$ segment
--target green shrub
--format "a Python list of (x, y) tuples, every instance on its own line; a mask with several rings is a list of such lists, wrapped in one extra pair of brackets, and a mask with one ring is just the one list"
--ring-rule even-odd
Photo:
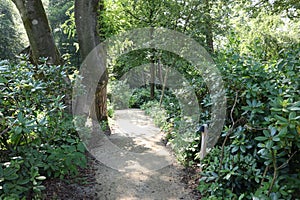
[(108, 96), (110, 101), (109, 101), (113, 109), (125, 109), (129, 108), (129, 100), (131, 95), (131, 91), (128, 84), (127, 85), (126, 81), (110, 81), (108, 87)]
[[(198, 188), (202, 195), (202, 199), (295, 199), (300, 198), (299, 194), (300, 160), (300, 78), (299, 74), (300, 68), (300, 48), (292, 48), (281, 51), (277, 60), (262, 61), (254, 59), (253, 57), (241, 56), (230, 50), (219, 52), (216, 62), (223, 76), (227, 93), (227, 117), (221, 137), (215, 147), (211, 150), (204, 160), (200, 161), (199, 156), (201, 137), (192, 127), (177, 128), (185, 124), (178, 114), (167, 122), (164, 117), (156, 116), (169, 116), (177, 112), (164, 105), (166, 115), (162, 115), (161, 110), (151, 108), (154, 104), (144, 104), (143, 108), (150, 111), (151, 115), (158, 119), (168, 133), (167, 136), (180, 161), (187, 165), (199, 164), (202, 168), (201, 177)], [(209, 122), (211, 104), (208, 91), (203, 87), (198, 87), (204, 84), (201, 79), (197, 80), (193, 79), (201, 111), (199, 124)], [(144, 91), (146, 95), (140, 92), (136, 95), (148, 96), (148, 91)], [(139, 101), (143, 102), (143, 97), (138, 97)], [(169, 103), (175, 100), (171, 96)]]
[[(283, 54), (281, 59), (273, 61), (263, 62), (255, 60), (250, 57), (242, 57), (225, 53), (218, 60), (219, 66), (223, 73), (223, 77), (226, 84), (228, 98), (229, 114), (235, 102), (232, 115), (228, 115), (227, 127), (218, 144), (202, 162), (203, 168), (199, 189), (202, 193), (204, 198), (211, 198), (211, 195), (221, 199), (293, 199), (299, 197), (299, 181), (295, 181), (299, 176), (299, 165), (297, 166), (293, 163), (298, 163), (297, 158), (299, 154), (300, 140), (300, 102), (299, 87), (300, 79), (298, 74), (299, 70), (299, 51), (290, 49), (290, 51)], [(231, 117), (235, 121), (234, 128), (232, 125)], [(228, 133), (227, 142), (224, 144), (224, 139)], [(224, 148), (220, 149), (223, 142)]]
[(65, 79), (67, 78), (65, 66), (51, 66), (44, 64), (38, 66), (34, 66), (25, 61), (21, 61), (15, 65), (6, 61), (0, 61), (0, 68), (0, 141), (0, 199), (10, 199), (41, 198), (41, 192), (44, 188), (42, 182), (47, 178), (57, 177), (62, 178), (67, 175), (76, 175), (78, 167), (85, 167), (86, 163), (85, 153), (85, 148), (83, 144), (79, 139), (72, 121), (72, 117), (67, 114), (65, 110), (64, 95), (70, 95), (70, 87), (66, 84)]

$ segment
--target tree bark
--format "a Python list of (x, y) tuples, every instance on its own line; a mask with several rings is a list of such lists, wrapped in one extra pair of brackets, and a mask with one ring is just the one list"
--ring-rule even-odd
[(152, 52), (150, 63), (150, 80), (151, 78), (150, 83), (150, 98), (152, 101), (155, 97), (155, 62), (154, 57)]
[[(156, 50), (152, 49), (150, 51), (151, 56), (150, 54), (150, 98), (152, 101), (155, 97), (155, 77), (156, 75), (155, 70), (156, 72), (155, 67), (155, 51)], [(153, 39), (153, 33), (154, 29), (152, 26), (150, 34), (151, 42)], [(150, 13), (150, 20), (151, 22), (152, 18), (151, 16), (153, 12), (153, 10), (151, 10)]]
[[(104, 9), (103, 5), (103, 0), (75, 0), (75, 20), (78, 39), (79, 45), (79, 49), (82, 61), (86, 58), (89, 53), (100, 43), (99, 30), (98, 22), (99, 16), (99, 9), (101, 13)], [(107, 121), (108, 117), (107, 116), (107, 93), (108, 73), (106, 68), (104, 72), (99, 79), (98, 84), (96, 90), (94, 104), (90, 111), (92, 117), (95, 116), (99, 122)], [(102, 54), (97, 60), (101, 60), (105, 67), (106, 65), (105, 55)]]
[(15, 5), (19, 11), (26, 31), (30, 44), (32, 55), (32, 59), (34, 64), (38, 64), (41, 57), (48, 58), (47, 63), (57, 65), (63, 64), (61, 58), (59, 51), (56, 46), (48, 21), (43, 5), (41, 0), (12, 0)]
[(211, 10), (211, 8), (209, 0), (205, 0), (205, 9), (206, 7), (205, 16), (205, 23), (206, 31), (205, 29), (206, 44), (210, 53), (213, 53), (214, 51), (213, 35), (212, 26), (212, 19), (210, 14)]

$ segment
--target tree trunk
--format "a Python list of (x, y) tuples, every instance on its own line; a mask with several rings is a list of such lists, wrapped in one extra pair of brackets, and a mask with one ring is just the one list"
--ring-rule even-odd
[(47, 63), (50, 64), (58, 65), (62, 63), (61, 57), (59, 52), (56, 46), (48, 21), (43, 5), (41, 0), (12, 0), (16, 6), (20, 13), (27, 35), (29, 39), (32, 55), (32, 59), (35, 65), (39, 63), (39, 58), (44, 57), (48, 58)]
[(214, 51), (213, 37), (212, 26), (212, 19), (210, 14), (211, 12), (211, 8), (209, 0), (205, 0), (205, 23), (206, 31), (205, 29), (206, 44), (210, 53), (213, 53)]
[[(75, 20), (77, 33), (79, 44), (80, 49), (79, 49), (82, 61), (86, 58), (89, 53), (100, 43), (100, 39), (98, 30), (100, 29), (98, 26), (99, 12), (104, 10), (103, 4), (103, 0), (75, 0)], [(95, 116), (99, 122), (107, 121), (107, 93), (108, 73), (106, 68), (103, 74), (99, 79), (98, 84), (96, 89), (94, 105), (90, 111), (92, 117)], [(105, 55), (99, 56), (103, 57), (96, 60), (102, 60), (102, 61), (106, 67)]]
[[(156, 75), (155, 70), (156, 72), (155, 67), (155, 51), (156, 50), (152, 49), (150, 51), (151, 56), (150, 54), (150, 98), (152, 101), (155, 97), (155, 77)], [(152, 27), (150, 32), (151, 36), (150, 34), (151, 42), (153, 39), (153, 34), (154, 28)], [(151, 22), (152, 18), (151, 16), (153, 11), (151, 9), (150, 14), (150, 20)]]
[[(31, 63), (37, 65), (38, 65), (41, 57), (47, 58), (47, 64), (55, 65), (59, 65), (63, 64), (60, 53), (55, 43), (49, 24), (43, 5), (41, 0), (12, 0), (16, 6), (20, 14), (30, 43), (30, 47), (24, 49), (22, 53), (28, 53), (30, 58), (29, 57)], [(65, 93), (64, 102), (66, 106), (66, 112), (71, 113), (71, 104), (72, 99), (70, 93), (70, 87), (65, 88)], [(67, 75), (64, 79), (68, 86), (72, 86)]]
[(150, 83), (150, 98), (152, 101), (155, 97), (155, 63), (154, 59), (153, 54), (152, 54), (150, 62), (150, 80), (151, 78)]

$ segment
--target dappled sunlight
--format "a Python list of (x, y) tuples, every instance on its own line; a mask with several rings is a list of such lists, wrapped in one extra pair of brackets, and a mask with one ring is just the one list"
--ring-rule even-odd
[[(178, 180), (179, 175), (175, 173), (178, 169), (173, 165), (174, 158), (161, 141), (162, 135), (159, 129), (155, 126), (150, 118), (144, 115), (144, 111), (136, 109), (129, 109), (127, 110), (119, 110), (115, 111), (115, 116), (111, 125), (112, 133), (109, 137), (105, 137), (97, 147), (91, 150), (92, 154), (102, 163), (98, 168), (97, 179), (100, 183), (105, 183), (105, 187), (113, 188), (114, 194), (108, 194), (106, 189), (99, 193), (104, 196), (108, 195), (112, 198), (117, 199), (176, 199), (180, 196), (186, 195), (186, 199), (193, 199), (188, 197), (189, 193)], [(140, 129), (135, 128), (141, 123)]]

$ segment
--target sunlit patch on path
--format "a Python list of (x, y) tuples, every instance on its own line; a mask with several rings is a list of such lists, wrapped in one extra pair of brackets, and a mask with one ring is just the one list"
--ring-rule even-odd
[(194, 199), (190, 190), (185, 188), (185, 186), (181, 181), (182, 172), (176, 164), (174, 157), (164, 145), (162, 141), (162, 134), (159, 128), (157, 128), (149, 117), (144, 115), (144, 111), (136, 109), (128, 110), (116, 110), (114, 119), (110, 122), (112, 133), (108, 138), (101, 140), (102, 144), (91, 150), (93, 155), (102, 162), (99, 166), (96, 177), (98, 182), (97, 191), (99, 199), (118, 199), (122, 200), (141, 199)]

